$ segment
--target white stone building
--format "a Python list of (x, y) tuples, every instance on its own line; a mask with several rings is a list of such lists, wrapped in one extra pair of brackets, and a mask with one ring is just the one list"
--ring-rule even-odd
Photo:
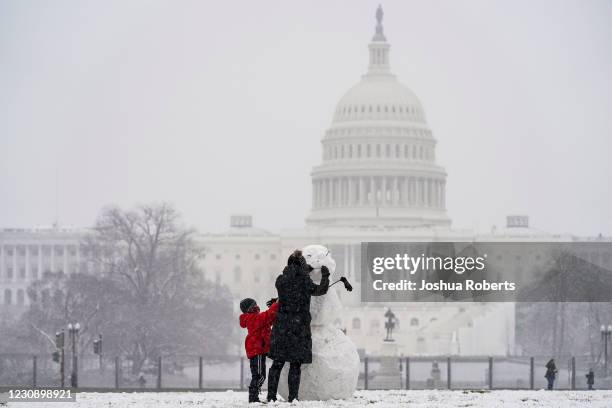
[(0, 229), (0, 311), (10, 313), (23, 311), (29, 303), (27, 289), (32, 282), (40, 278), (47, 271), (71, 273), (80, 271), (81, 255), (80, 242), (86, 230), (61, 227), (38, 227), (29, 229)]

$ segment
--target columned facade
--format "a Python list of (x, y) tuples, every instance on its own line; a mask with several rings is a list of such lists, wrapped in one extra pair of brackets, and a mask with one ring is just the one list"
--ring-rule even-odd
[(324, 176), (313, 180), (313, 210), (324, 209), (334, 207), (366, 208), (375, 205), (389, 207), (416, 208), (423, 208), (435, 210), (445, 210), (444, 196), (445, 182), (444, 178), (427, 176), (416, 178), (403, 174), (386, 176), (350, 175)]

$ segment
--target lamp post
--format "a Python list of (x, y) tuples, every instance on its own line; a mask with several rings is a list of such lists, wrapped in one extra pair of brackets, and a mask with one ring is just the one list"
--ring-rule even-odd
[(602, 340), (604, 344), (604, 376), (607, 377), (608, 373), (608, 342), (612, 336), (612, 325), (607, 325), (609, 326), (602, 325), (600, 329), (602, 337)]
[(72, 388), (78, 388), (78, 372), (77, 351), (77, 347), (76, 345), (80, 328), (80, 324), (77, 322), (73, 324), (71, 323), (68, 324), (68, 329), (72, 344), (72, 362), (71, 385)]

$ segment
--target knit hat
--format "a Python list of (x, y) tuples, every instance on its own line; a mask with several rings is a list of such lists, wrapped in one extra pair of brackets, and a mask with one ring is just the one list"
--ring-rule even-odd
[(243, 313), (248, 313), (248, 312), (252, 307), (256, 305), (256, 301), (254, 299), (250, 298), (244, 298), (240, 303), (240, 308)]

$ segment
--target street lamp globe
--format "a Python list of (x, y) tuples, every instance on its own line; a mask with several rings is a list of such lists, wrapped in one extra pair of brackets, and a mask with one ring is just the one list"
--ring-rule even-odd
[[(72, 323), (69, 323), (67, 327), (68, 327), (68, 330), (72, 330), (73, 328)], [(602, 326), (602, 331), (604, 330), (604, 326)]]
[(76, 331), (79, 331), (80, 329), (80, 323), (77, 322), (74, 327)]
[(608, 333), (612, 333), (612, 325), (609, 325), (608, 328)]

